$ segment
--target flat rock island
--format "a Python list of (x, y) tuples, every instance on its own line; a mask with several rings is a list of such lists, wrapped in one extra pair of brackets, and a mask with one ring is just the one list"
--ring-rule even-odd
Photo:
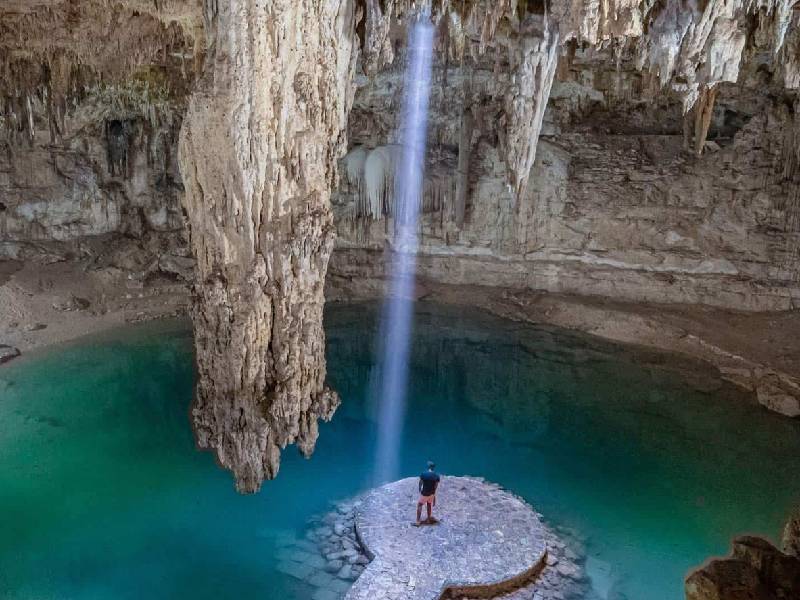
[(418, 495), (417, 478), (408, 478), (387, 484), (369, 493), (356, 511), (355, 526), (357, 535), (364, 549), (372, 560), (346, 596), (347, 600), (429, 600), (439, 599), (446, 591), (494, 594), (509, 591), (525, 584), (544, 567), (547, 554), (546, 533), (538, 514), (524, 501), (494, 484), (470, 477), (444, 477), (439, 489), (434, 515), (439, 521), (434, 525), (413, 526)]

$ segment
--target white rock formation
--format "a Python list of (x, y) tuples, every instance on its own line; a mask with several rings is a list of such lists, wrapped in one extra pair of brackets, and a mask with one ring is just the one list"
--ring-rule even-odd
[(192, 249), (197, 260), (194, 321), (199, 379), (192, 414), (199, 446), (214, 449), (221, 464), (233, 471), (239, 491), (251, 492), (277, 473), (281, 449), (294, 442), (306, 456), (312, 452), (317, 436), (317, 418), (330, 418), (339, 400), (325, 385), (325, 347), (322, 326), (323, 284), (333, 241), (333, 225), (328, 200), (331, 185), (336, 181), (336, 163), (343, 144), (351, 96), (350, 85), (355, 65), (354, 4), (349, 0), (320, 3), (313, 0), (261, 3), (233, 0), (206, 5), (210, 49), (205, 69), (192, 96), (181, 137), (180, 159), (186, 192), (184, 202), (189, 219)]

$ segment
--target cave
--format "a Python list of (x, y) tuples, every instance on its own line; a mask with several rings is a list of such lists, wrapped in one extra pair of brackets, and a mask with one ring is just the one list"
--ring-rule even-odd
[(263, 598), (272, 599), (757, 600), (800, 598), (800, 4), (797, 0), (664, 1), (512, 0), (226, 0), (7, 0), (0, 7), (0, 492), (0, 598)]

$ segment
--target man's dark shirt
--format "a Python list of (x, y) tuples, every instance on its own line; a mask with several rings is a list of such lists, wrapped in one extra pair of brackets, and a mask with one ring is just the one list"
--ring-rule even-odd
[(420, 476), (420, 492), (422, 496), (429, 496), (434, 494), (436, 489), (436, 485), (440, 480), (440, 476), (436, 473), (432, 471), (425, 471)]

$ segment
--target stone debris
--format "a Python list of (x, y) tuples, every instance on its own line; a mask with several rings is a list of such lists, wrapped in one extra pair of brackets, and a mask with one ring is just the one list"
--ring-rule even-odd
[(69, 311), (80, 311), (87, 310), (91, 305), (90, 301), (84, 298), (73, 295), (65, 299), (55, 301), (52, 307), (56, 310), (68, 312)]
[(369, 561), (356, 536), (354, 527), (355, 511), (361, 504), (360, 497), (337, 503), (332, 511), (310, 519), (304, 538), (298, 539), (293, 536), (286, 536), (278, 540), (279, 545), (277, 570), (293, 577), (315, 588), (311, 596), (312, 600), (341, 600), (352, 584), (364, 570)]
[(800, 559), (800, 506), (794, 512), (792, 516), (787, 522), (784, 528), (782, 536), (782, 548), (784, 553), (794, 556)]
[(8, 362), (19, 356), (20, 356), (20, 351), (15, 347), (3, 344), (0, 344), (0, 364)]

